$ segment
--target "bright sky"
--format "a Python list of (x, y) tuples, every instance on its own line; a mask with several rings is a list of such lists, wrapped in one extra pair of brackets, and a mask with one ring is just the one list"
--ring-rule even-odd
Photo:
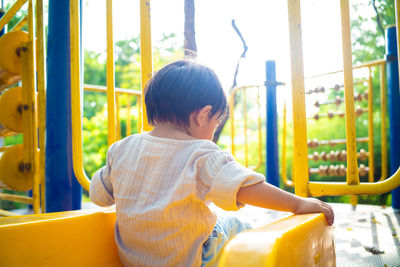
[[(238, 79), (238, 84), (262, 84), (265, 79), (265, 60), (276, 60), (278, 80), (290, 82), (290, 67), (287, 1), (265, 0), (196, 0), (196, 37), (199, 59), (214, 68), (226, 89), (232, 84), (234, 70), (238, 59), (243, 50), (241, 42), (231, 25), (231, 20), (235, 19), (236, 23), (247, 43), (249, 49), (246, 58), (241, 63)], [(341, 54), (340, 9), (338, 1), (313, 1), (302, 1), (303, 44), (305, 64), (305, 76), (330, 71), (341, 69), (342, 59)], [(152, 32), (153, 43), (161, 38), (163, 33), (176, 33), (183, 44), (184, 14), (183, 0), (151, 0)], [(106, 50), (106, 43), (105, 0), (84, 0), (84, 45), (87, 49), (102, 51)], [(114, 32), (115, 40), (130, 38), (139, 34), (139, 1), (125, 0), (114, 1)]]

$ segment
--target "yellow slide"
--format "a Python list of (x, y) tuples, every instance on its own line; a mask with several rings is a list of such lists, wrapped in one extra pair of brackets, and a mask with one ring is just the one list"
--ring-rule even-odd
[[(121, 266), (114, 238), (115, 211), (111, 208), (97, 208), (99, 209), (84, 210), (0, 218), (0, 266), (42, 266)], [(239, 234), (226, 245), (219, 259), (219, 266), (335, 266), (335, 258), (333, 242), (332, 227), (327, 226), (324, 215), (320, 214), (307, 214), (288, 217), (259, 228)]]

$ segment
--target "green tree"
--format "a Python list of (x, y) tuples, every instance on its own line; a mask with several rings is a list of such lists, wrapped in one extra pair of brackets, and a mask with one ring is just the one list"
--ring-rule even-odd
[[(107, 119), (106, 94), (97, 92), (85, 92), (84, 97), (83, 141), (84, 159), (84, 167), (87, 174), (91, 177), (95, 171), (105, 164), (106, 152), (108, 148), (107, 139)], [(135, 37), (130, 39), (117, 41), (115, 45), (116, 60), (115, 61), (115, 85), (120, 88), (141, 90), (141, 86), (139, 37)], [(84, 80), (85, 84), (99, 85), (106, 86), (106, 59), (105, 52), (99, 53), (91, 51), (85, 51), (84, 66)], [(177, 45), (175, 34), (164, 34), (163, 38), (155, 43), (153, 50), (153, 63), (155, 71), (168, 62), (183, 57), (183, 50), (181, 46)], [(122, 94), (119, 98), (120, 112), (120, 126), (122, 139), (126, 135), (127, 117), (131, 118), (131, 122), (132, 133), (136, 133), (138, 124), (138, 114), (135, 108), (137, 97), (130, 97), (130, 103), (131, 109), (130, 114), (127, 114), (127, 99)]]

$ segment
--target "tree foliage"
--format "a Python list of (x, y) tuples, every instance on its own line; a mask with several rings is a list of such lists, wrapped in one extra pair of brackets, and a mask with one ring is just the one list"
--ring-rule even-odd
[[(108, 148), (107, 139), (108, 134), (107, 119), (106, 94), (97, 92), (85, 92), (84, 97), (83, 141), (84, 153), (84, 167), (87, 174), (91, 177), (97, 169), (105, 164), (106, 152)], [(127, 40), (120, 40), (115, 43), (115, 86), (120, 88), (141, 90), (140, 55), (140, 41), (138, 36)], [(87, 84), (106, 86), (106, 57), (105, 52), (96, 52), (86, 50), (84, 54), (84, 83)], [(155, 42), (155, 46), (153, 49), (153, 65), (155, 70), (173, 60), (183, 57), (183, 49), (176, 43), (176, 34), (164, 34), (162, 39)], [(138, 133), (138, 113), (135, 107), (137, 103), (138, 98), (134, 96), (129, 96), (129, 103), (131, 108), (129, 114), (127, 114), (127, 96), (122, 94), (118, 97), (120, 108), (119, 114), (120, 120), (120, 138), (126, 137), (127, 122), (130, 117), (130, 123), (132, 129), (132, 133)]]

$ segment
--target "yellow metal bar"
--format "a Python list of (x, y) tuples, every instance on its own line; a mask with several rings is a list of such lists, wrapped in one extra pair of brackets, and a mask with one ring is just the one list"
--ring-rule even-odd
[(22, 116), (23, 128), (24, 157), (24, 162), (26, 170), (31, 170), (33, 162), (32, 157), (30, 151), (33, 151), (33, 135), (32, 118), (30, 111), (32, 107), (31, 97), (29, 97), (30, 93), (30, 88), (32, 84), (30, 80), (30, 76), (29, 56), (27, 52), (28, 50), (28, 45), (24, 44), (22, 48), (21, 61), (22, 59), (22, 88), (23, 92), (22, 96), (23, 110)]
[(309, 182), (309, 189), (310, 195), (314, 197), (332, 195), (365, 195), (382, 194), (390, 191), (400, 186), (400, 167), (391, 177), (383, 181), (372, 183), (361, 183), (357, 185), (351, 185), (344, 183), (331, 183)]
[(340, 0), (341, 12), (342, 37), (343, 57), (344, 80), (345, 94), (345, 109), (346, 115), (345, 119), (346, 125), (346, 137), (347, 159), (347, 184), (352, 185), (359, 184), (359, 180), (357, 160), (356, 141), (355, 121), (354, 100), (353, 73), (352, 75), (352, 53), (351, 42), (350, 25), (349, 0)]
[(231, 152), (234, 157), (235, 157), (235, 144), (234, 139), (235, 135), (234, 122), (234, 104), (236, 92), (237, 90), (234, 89), (231, 94), (230, 100), (229, 103), (229, 114), (230, 118), (231, 134)]
[[(244, 126), (245, 148), (245, 166), (252, 169), (256, 169), (261, 166), (262, 162), (262, 143), (261, 120), (261, 115), (260, 108), (261, 110), (260, 99), (260, 93), (259, 91), (262, 86), (258, 85), (252, 86), (243, 86), (237, 87), (232, 90), (230, 94), (229, 107), (230, 124), (231, 146), (231, 152), (234, 157), (235, 155), (235, 144), (234, 140), (235, 138), (234, 115), (234, 108), (235, 110), (234, 104), (236, 95), (239, 91), (243, 91), (243, 112)], [(259, 143), (258, 147), (259, 151), (258, 156), (258, 161), (256, 165), (248, 167), (248, 152), (247, 117), (247, 107), (246, 105), (247, 101), (246, 88), (257, 88), (257, 96), (258, 118), (258, 137)]]
[[(84, 84), (84, 90), (87, 91), (99, 92), (106, 93), (107, 91), (107, 87), (103, 86), (95, 85)], [(142, 94), (141, 90), (131, 89), (115, 88), (115, 92), (118, 93), (122, 93), (130, 95), (140, 95)]]
[(0, 199), (6, 200), (8, 201), (19, 202), (27, 204), (33, 204), (33, 198), (31, 197), (16, 195), (4, 193), (0, 193)]
[(142, 105), (142, 117), (143, 131), (147, 131), (151, 130), (151, 126), (148, 123), (147, 118), (147, 114), (144, 99), (145, 92), (144, 91), (146, 85), (152, 74), (152, 56), (151, 33), (150, 4), (150, 0), (140, 0), (140, 23), (141, 27), (140, 36), (141, 58), (141, 66), (142, 98), (141, 97)]
[(244, 134), (245, 142), (244, 146), (245, 152), (244, 158), (245, 156), (245, 166), (248, 167), (248, 148), (247, 123), (247, 98), (246, 89), (244, 89), (243, 92), (243, 107), (244, 125)]
[(0, 210), (0, 217), (7, 217), (18, 216), (19, 214), (14, 213), (1, 209)]
[(121, 130), (120, 113), (120, 109), (119, 94), (117, 94), (115, 95), (116, 105), (116, 131), (117, 137), (116, 135), (117, 140), (121, 140)]
[(8, 149), (12, 147), (13, 146), (3, 146), (1, 147), (0, 148), (0, 152), (6, 151)]
[(73, 162), (73, 166), (76, 177), (79, 182), (85, 190), (89, 191), (90, 181), (86, 175), (83, 168), (82, 134), (82, 125), (81, 102), (80, 63), (80, 30), (79, 23), (80, 9), (79, 0), (70, 0), (70, 38), (71, 60), (71, 110), (72, 132)]
[(27, 22), (28, 19), (27, 16), (25, 16), (19, 20), (10, 31), (10, 32), (13, 31), (17, 31), (21, 29)]
[(288, 0), (288, 10), (290, 41), (291, 69), (292, 88), (293, 110), (294, 143), (293, 150), (294, 175), (295, 191), (296, 195), (305, 197), (308, 196), (308, 191), (307, 186), (309, 182), (308, 167), (307, 137), (306, 122), (305, 95), (303, 60), (302, 38), (301, 29), (301, 19), (300, 2), (296, 0)]
[(368, 181), (370, 182), (374, 182), (374, 142), (373, 121), (373, 91), (372, 76), (371, 67), (368, 68), (369, 73), (368, 82), (368, 137), (369, 135), (368, 150), (369, 154), (368, 158), (369, 172)]
[[(376, 60), (364, 63), (359, 65), (353, 66), (353, 69), (358, 69), (365, 68), (367, 67), (380, 65), (386, 63), (386, 60), (384, 59), (379, 59), (377, 60)], [(320, 74), (315, 75), (307, 77), (305, 78), (307, 79), (312, 79), (324, 76), (329, 75), (335, 74), (343, 72), (343, 70), (338, 70), (336, 71)]]
[(142, 110), (141, 105), (142, 107), (142, 100), (143, 96), (142, 95), (138, 95), (137, 98), (136, 103), (138, 114), (138, 131), (139, 133), (143, 132), (142, 121), (143, 116), (142, 115)]
[(3, 16), (0, 20), (0, 30), (2, 30), (5, 25), (9, 23), (9, 22), (20, 9), (26, 2), (28, 0), (17, 0), (9, 9)]
[(260, 94), (260, 87), (257, 87), (257, 98), (258, 116), (258, 139), (259, 145), (258, 162), (256, 166), (252, 169), (256, 169), (260, 167), (262, 163), (262, 134), (261, 117), (261, 113)]
[(126, 136), (130, 136), (131, 134), (131, 119), (130, 115), (131, 117), (130, 106), (130, 96), (128, 95), (126, 95), (127, 106), (126, 107)]
[(108, 130), (108, 144), (109, 146), (115, 142), (117, 138), (116, 120), (115, 103), (116, 100), (114, 88), (115, 86), (115, 80), (114, 57), (114, 52), (113, 29), (113, 17), (112, 0), (107, 0), (107, 96)]
[(36, 15), (37, 19), (36, 23), (37, 41), (36, 57), (37, 61), (37, 80), (38, 102), (38, 112), (39, 118), (38, 122), (39, 130), (39, 147), (40, 151), (39, 158), (39, 166), (43, 166), (39, 168), (41, 204), (41, 212), (44, 213), (45, 211), (45, 147), (46, 116), (46, 94), (45, 90), (46, 86), (45, 61), (45, 48), (44, 19), (43, 21), (44, 9), (43, 0), (36, 0)]
[(35, 69), (36, 65), (36, 55), (35, 26), (35, 18), (34, 13), (33, 0), (28, 0), (28, 29), (29, 27), (28, 43), (29, 73), (28, 80), (29, 82), (27, 86), (29, 91), (28, 96), (28, 100), (31, 106), (30, 113), (32, 125), (31, 127), (32, 145), (30, 149), (33, 177), (33, 186), (32, 190), (33, 206), (34, 213), (40, 213), (40, 185), (39, 160), (38, 145), (37, 122), (37, 109), (36, 86), (36, 73)]
[(386, 126), (386, 92), (385, 81), (386, 79), (385, 66), (386, 65), (382, 64), (378, 67), (380, 67), (380, 88), (381, 110), (381, 176), (380, 181), (386, 179), (387, 175), (387, 147)]
[(288, 180), (287, 173), (287, 164), (286, 159), (287, 161), (286, 152), (286, 145), (287, 125), (287, 120), (286, 111), (287, 113), (286, 104), (286, 98), (284, 99), (283, 110), (283, 124), (282, 143), (282, 169), (281, 173), (282, 179), (284, 184), (289, 187), (293, 187), (294, 185), (294, 183), (292, 181)]

